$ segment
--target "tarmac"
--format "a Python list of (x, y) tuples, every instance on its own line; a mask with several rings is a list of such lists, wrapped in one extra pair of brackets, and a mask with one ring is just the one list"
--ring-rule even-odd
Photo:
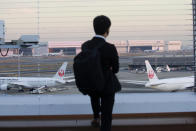
[[(56, 72), (63, 62), (66, 61), (68, 62), (68, 66), (66, 76), (73, 75), (72, 68), (73, 61), (73, 57), (66, 57), (54, 56), (52, 57), (20, 57), (20, 59), (16, 57), (14, 59), (13, 57), (7, 58), (0, 58), (0, 77), (9, 77), (21, 75), (19, 76), (23, 77), (52, 77)], [(120, 80), (133, 80), (144, 81), (148, 81), (147, 74), (145, 73), (136, 73), (129, 70), (128, 69), (128, 65), (130, 61), (130, 57), (122, 57), (124, 58), (120, 58), (120, 70), (117, 76)], [(119, 93), (146, 93), (159, 92), (161, 91), (155, 89), (147, 88), (141, 85), (129, 84), (121, 83), (122, 87), (122, 91)], [(75, 82), (74, 82), (63, 85), (54, 88), (52, 87), (53, 91), (51, 92), (48, 91), (43, 94), (80, 94), (80, 93), (76, 87)], [(173, 72), (165, 72), (157, 73), (158, 78), (161, 79), (175, 77), (179, 77), (192, 76), (194, 72), (186, 71), (177, 71)], [(0, 94), (21, 95), (27, 95), (25, 94), (33, 95), (27, 90), (24, 92), (20, 92), (19, 93), (17, 89), (11, 89), (13, 90), (4, 91), (0, 91)], [(19, 68), (20, 70), (20, 75), (19, 72)]]

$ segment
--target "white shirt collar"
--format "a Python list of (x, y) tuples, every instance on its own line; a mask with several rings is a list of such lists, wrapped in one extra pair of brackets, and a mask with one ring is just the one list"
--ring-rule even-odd
[(104, 36), (100, 35), (95, 35), (94, 37), (102, 38), (102, 39), (106, 40), (106, 38)]

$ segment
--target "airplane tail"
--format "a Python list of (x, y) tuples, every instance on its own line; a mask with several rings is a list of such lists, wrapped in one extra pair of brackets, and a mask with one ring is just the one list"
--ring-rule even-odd
[(60, 79), (58, 80), (63, 80), (63, 79), (65, 76), (64, 77), (67, 66), (67, 62), (64, 62), (57, 72), (54, 76), (53, 78)]
[(154, 82), (158, 80), (159, 80), (157, 76), (151, 66), (148, 60), (145, 60), (146, 67), (148, 76), (149, 82)]
[(167, 65), (166, 64), (166, 68), (169, 73), (171, 70), (169, 66)]

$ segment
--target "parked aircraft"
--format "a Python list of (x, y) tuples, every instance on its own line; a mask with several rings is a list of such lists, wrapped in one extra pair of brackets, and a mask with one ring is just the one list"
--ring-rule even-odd
[(171, 71), (170, 67), (167, 65), (166, 64), (166, 69), (169, 73)]
[(29, 89), (33, 90), (34, 93), (42, 93), (42, 89), (44, 89), (48, 87), (53, 87), (55, 86), (64, 84), (75, 81), (75, 79), (69, 79), (75, 77), (73, 76), (65, 77), (65, 71), (67, 66), (67, 62), (64, 62), (60, 68), (54, 76), (50, 78), (40, 77), (0, 77), (0, 90), (8, 90), (12, 88), (17, 88), (21, 90), (26, 88)]
[(60, 52), (52, 53), (48, 53), (48, 56), (62, 56), (63, 54), (63, 50), (60, 50)]
[(170, 72), (171, 70), (169, 66), (167, 64), (165, 68), (163, 67), (157, 67), (156, 70), (157, 73), (164, 72)]
[(158, 79), (158, 78), (151, 66), (148, 60), (145, 60), (146, 67), (147, 69), (147, 73), (149, 81), (144, 81), (128, 80), (121, 80), (121, 82), (128, 83), (143, 85), (145, 85), (145, 87), (147, 87), (157, 89), (163, 91), (173, 91), (184, 90), (188, 88), (192, 88), (194, 85), (194, 78), (193, 76), (185, 77), (168, 78), (166, 79)]

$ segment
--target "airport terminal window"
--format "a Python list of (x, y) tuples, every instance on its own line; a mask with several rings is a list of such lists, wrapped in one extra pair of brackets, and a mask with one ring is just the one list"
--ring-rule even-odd
[[(27, 0), (14, 0), (16, 1), (8, 0), (4, 1), (0, 1), (0, 42), (16, 44), (21, 42), (32, 43), (39, 35), (39, 42), (37, 47), (18, 49), (10, 49), (6, 57), (0, 56), (0, 77), (8, 77), (16, 79), (19, 77), (53, 78), (56, 73), (68, 77), (66, 80), (70, 80), (73, 74), (72, 69), (73, 59), (76, 54), (80, 52), (81, 44), (85, 41), (91, 39), (94, 35), (92, 21), (95, 16), (102, 14), (107, 15), (112, 20), (112, 26), (110, 32), (110, 36), (106, 39), (115, 45), (119, 54), (120, 70), (117, 75), (122, 84), (122, 91), (119, 93), (143, 93), (169, 91), (179, 91), (188, 92), (193, 91), (189, 87), (193, 86), (193, 61), (192, 6), (192, 0), (131, 0)], [(1, 80), (1, 89), (0, 94), (31, 94), (34, 87), (39, 87), (43, 90), (33, 93), (55, 94), (79, 94), (74, 82), (58, 86), (54, 85), (50, 82), (44, 81), (34, 85), (28, 89), (22, 90), (26, 85), (21, 85), (20, 88), (12, 88), (13, 85), (5, 84), (5, 80)], [(186, 77), (184, 83), (180, 80), (173, 80), (179, 83), (164, 85), (157, 84), (161, 80), (167, 78), (174, 78), (176, 77)], [(57, 71), (65, 61), (68, 63), (65, 73)], [(45, 87), (49, 88), (51, 84), (51, 91), (45, 90)], [(6, 48), (1, 50), (4, 55), (6, 52)], [(156, 85), (152, 82), (156, 80)], [(150, 64), (154, 71), (150, 68)], [(52, 91), (53, 88), (58, 89)]]

